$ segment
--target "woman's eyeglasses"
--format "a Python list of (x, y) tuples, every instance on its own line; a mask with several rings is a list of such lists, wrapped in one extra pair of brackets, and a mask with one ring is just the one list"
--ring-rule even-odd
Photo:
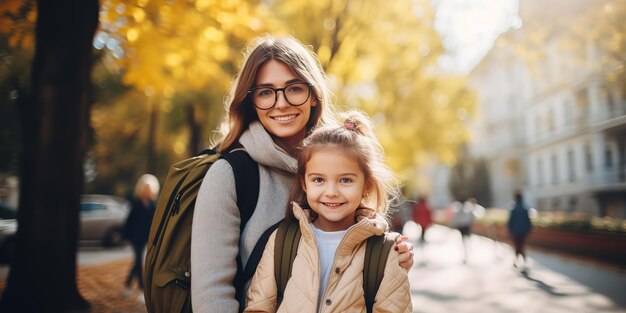
[(287, 85), (281, 88), (273, 88), (265, 86), (252, 87), (248, 92), (256, 108), (263, 110), (268, 110), (274, 107), (278, 99), (278, 92), (282, 91), (286, 101), (293, 106), (300, 106), (307, 102), (310, 96), (312, 84), (303, 82), (295, 82)]

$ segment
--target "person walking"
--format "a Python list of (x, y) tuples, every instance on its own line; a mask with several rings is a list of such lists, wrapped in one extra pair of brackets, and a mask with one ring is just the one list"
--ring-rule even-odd
[(136, 184), (133, 197), (131, 200), (131, 210), (125, 222), (123, 230), (123, 236), (132, 246), (134, 258), (134, 262), (127, 276), (123, 293), (124, 298), (132, 295), (132, 284), (133, 278), (137, 280), (139, 292), (138, 301), (145, 301), (143, 293), (144, 284), (143, 275), (143, 256), (145, 247), (148, 240), (150, 228), (160, 187), (158, 179), (154, 176), (150, 174), (144, 174), (138, 180)]
[[(527, 265), (526, 251), (525, 246), (526, 240), (532, 229), (532, 224), (529, 215), (529, 210), (526, 204), (524, 203), (522, 193), (518, 191), (514, 195), (514, 203), (509, 215), (507, 226), (515, 251), (514, 267), (526, 269)], [(522, 266), (517, 262), (521, 256)]]
[[(299, 145), (315, 126), (340, 125), (332, 115), (332, 105), (325, 75), (316, 55), (295, 38), (289, 36), (283, 37), (265, 36), (257, 39), (248, 49), (241, 68), (235, 79), (226, 102), (228, 116), (220, 128), (218, 152), (223, 153), (242, 147), (258, 165), (259, 175), (259, 194), (255, 211), (241, 231), (233, 170), (225, 159), (216, 161), (207, 172), (199, 190), (193, 216), (191, 238), (191, 290), (192, 308), (195, 313), (212, 312), (236, 313), (245, 306), (245, 290), (237, 290), (233, 284), (237, 272), (237, 258), (244, 269), (254, 247), (264, 231), (284, 217), (284, 209), (278, 209), (277, 204), (286, 204), (298, 168), (296, 160)], [(396, 246), (399, 255), (397, 260), (406, 270), (413, 266), (412, 245), (401, 235)]]
[[(275, 280), (274, 247), (277, 230), (271, 235), (248, 292), (246, 312), (366, 312), (366, 304), (362, 281), (367, 238), (376, 235), (382, 235), (388, 225), (385, 219), (389, 206), (390, 199), (397, 195), (397, 184), (392, 172), (384, 163), (383, 151), (373, 134), (372, 124), (363, 114), (354, 111), (347, 113), (347, 118), (342, 127), (328, 126), (316, 129), (304, 141), (298, 160), (298, 169), (287, 211), (287, 221), (299, 222), (301, 234), (298, 252), (292, 264), (292, 274), (286, 285), (281, 303), (277, 298), (278, 288)], [(391, 250), (386, 262), (385, 271), (373, 304), (373, 312), (412, 312), (410, 289), (407, 272), (399, 264), (396, 253)]]
[(420, 196), (416, 202), (413, 207), (413, 218), (414, 222), (420, 225), (420, 242), (422, 245), (426, 242), (425, 237), (426, 230), (428, 229), (433, 222), (432, 211), (428, 203), (428, 200), (426, 196)]
[(463, 263), (467, 263), (470, 249), (471, 228), (476, 218), (476, 214), (478, 206), (475, 198), (470, 197), (462, 204), (459, 202), (454, 202), (452, 212), (452, 221), (451, 223), (454, 228), (458, 230), (461, 236), (463, 248)]

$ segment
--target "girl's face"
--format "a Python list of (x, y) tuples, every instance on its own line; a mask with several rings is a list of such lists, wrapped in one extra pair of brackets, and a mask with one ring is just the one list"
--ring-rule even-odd
[[(270, 110), (262, 110), (255, 107), (258, 118), (266, 130), (276, 139), (281, 143), (290, 146), (296, 146), (301, 142), (304, 137), (306, 129), (306, 125), (310, 117), (311, 111), (311, 107), (317, 105), (312, 89), (309, 98), (305, 103), (299, 106), (292, 106), (286, 100), (282, 91), (278, 92), (276, 103)], [(274, 60), (270, 60), (259, 68), (254, 86), (265, 86), (273, 88), (282, 88), (291, 83), (296, 82), (303, 82), (291, 70), (288, 66), (281, 62)]]
[(318, 214), (318, 218), (313, 222), (318, 229), (325, 231), (334, 231), (345, 230), (355, 223), (355, 211), (359, 206), (366, 190), (366, 183), (364, 174), (357, 160), (340, 147), (329, 147), (314, 151), (306, 165), (305, 175), (302, 184), (302, 188), (306, 192), (307, 200), (313, 211)]

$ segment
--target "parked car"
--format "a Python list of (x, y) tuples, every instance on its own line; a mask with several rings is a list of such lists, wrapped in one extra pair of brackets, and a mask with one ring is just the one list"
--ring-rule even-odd
[[(130, 210), (130, 205), (128, 201), (115, 196), (105, 195), (90, 195), (81, 196), (80, 211), (80, 218), (79, 241), (82, 244), (100, 244), (105, 247), (111, 247), (121, 245), (123, 242), (122, 233), (124, 224)], [(0, 219), (0, 262), (5, 262), (9, 260), (13, 253), (17, 223), (15, 216), (5, 212)]]

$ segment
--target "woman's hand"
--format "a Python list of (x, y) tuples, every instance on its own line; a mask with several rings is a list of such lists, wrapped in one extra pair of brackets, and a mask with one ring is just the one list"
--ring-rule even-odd
[(413, 244), (408, 241), (408, 236), (401, 235), (396, 237), (396, 243), (394, 249), (396, 251), (399, 253), (399, 265), (408, 271), (413, 267), (414, 262), (413, 258), (414, 254), (413, 249)]

